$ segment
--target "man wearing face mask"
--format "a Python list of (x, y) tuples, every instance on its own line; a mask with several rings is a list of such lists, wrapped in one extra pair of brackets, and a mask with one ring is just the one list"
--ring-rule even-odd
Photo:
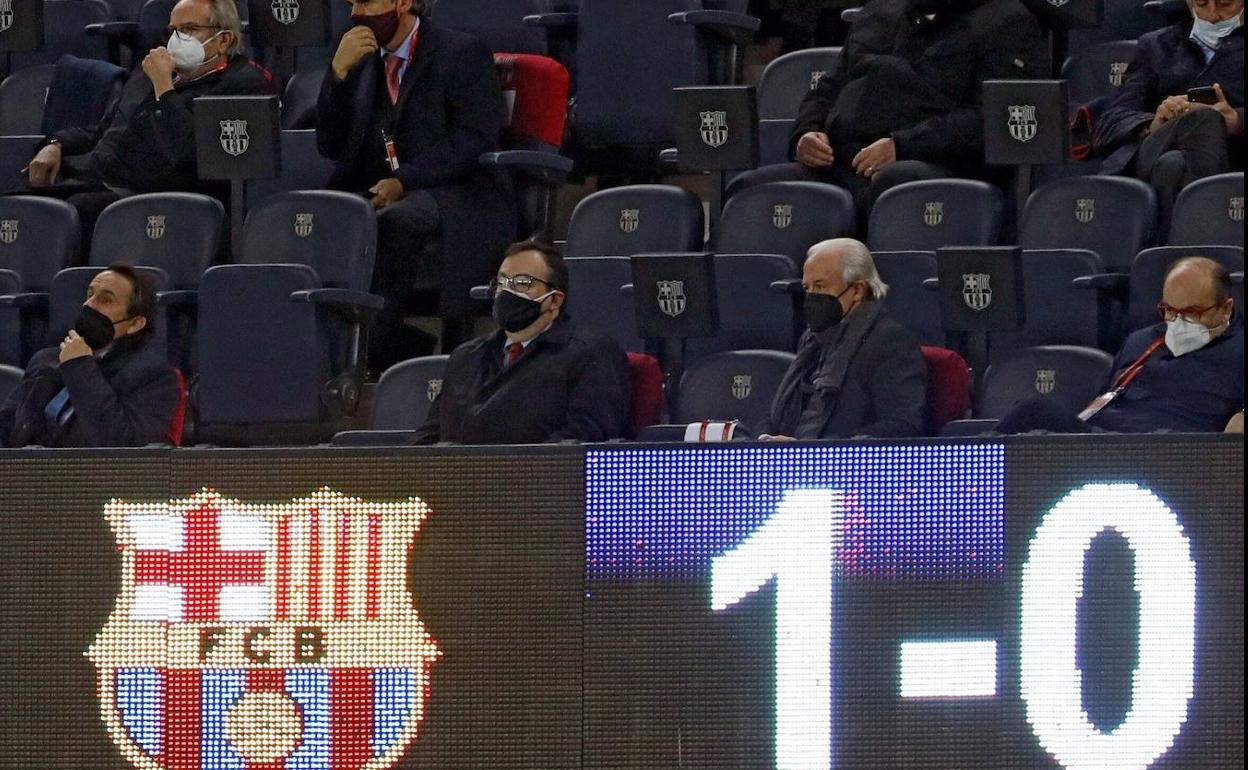
[(885, 311), (883, 301), (889, 287), (881, 281), (867, 246), (853, 239), (834, 239), (811, 246), (803, 268), (804, 308), (808, 329), (799, 342), (797, 357), (781, 381), (766, 423), (755, 428), (761, 440), (840, 438), (859, 436), (894, 437), (923, 435), (927, 372), (918, 341)]
[[(468, 293), (472, 286), (487, 282), (516, 229), (513, 197), (505, 174), (479, 165), (480, 155), (496, 150), (502, 124), (503, 104), (490, 49), (473, 37), (439, 26), (422, 15), (423, 0), (353, 0), (351, 29), (343, 35), (321, 89), (318, 104), (317, 136), (319, 153), (336, 162), (328, 187), (363, 194), (378, 211), (378, 249), (372, 289), (386, 300), (370, 336), (369, 367), (380, 372), (398, 361), (432, 352), (434, 340), (405, 323), (414, 288), (430, 244), (440, 244), (441, 263), (439, 279), (440, 311), (444, 317), (462, 319), (473, 312)], [(462, 340), (444, 330), (443, 349), (448, 350)]]
[(510, 246), (495, 279), (494, 315), (500, 330), (466, 343), (450, 354), (441, 392), (431, 409), (426, 423), (415, 434), (414, 443), (522, 444), (567, 441), (599, 442), (624, 436), (630, 409), (630, 378), (625, 354), (610, 339), (579, 329), (563, 311), (568, 274), (561, 256), (551, 246), (530, 240)]
[(1242, 325), (1235, 317), (1229, 274), (1219, 263), (1204, 257), (1187, 257), (1175, 263), (1166, 275), (1159, 312), (1161, 322), (1130, 334), (1116, 358), (1113, 375), (1102, 394), (1077, 415), (1069, 414), (1049, 400), (1039, 396), (1023, 401), (1001, 419), (995, 429), (1002, 433), (1021, 433), (1038, 430), (1068, 433), (1111, 432), (1139, 433), (1163, 430), (1181, 432), (1214, 432), (1224, 430), (1235, 413), (1244, 409), (1244, 350)]
[(103, 447), (140, 446), (165, 440), (179, 397), (176, 373), (151, 339), (149, 320), (155, 315), (155, 295), (149, 286), (130, 266), (115, 264), (98, 274), (90, 283), (79, 317), (59, 345), (41, 350), (32, 357), (21, 381), (0, 408), (0, 446)]
[(84, 237), (84, 254), (88, 253), (91, 233), (101, 211), (109, 204), (129, 194), (163, 191), (192, 191), (224, 194), (224, 190), (198, 182), (192, 106), (196, 97), (214, 95), (257, 95), (275, 92), (270, 74), (241, 55), (240, 21), (234, 0), (180, 0), (171, 11), (168, 44), (152, 49), (128, 81), (116, 105), (97, 126), (70, 128), (48, 136), (26, 169), (30, 189), (65, 198), (78, 209)]
[(849, 30), (837, 72), (823, 77), (801, 103), (788, 150), (795, 163), (765, 167), (736, 178), (730, 191), (759, 183), (787, 180), (819, 181), (843, 187), (854, 195), (862, 221), (880, 193), (902, 182), (949, 176), (984, 177), (981, 85), (983, 80), (1038, 78), (1047, 72), (1048, 51), (1037, 21), (1019, 0), (871, 0)]
[[(1093, 122), (1093, 153), (1106, 156), (1100, 173), (1132, 175), (1150, 183), (1158, 190), (1165, 222), (1181, 187), (1201, 177), (1244, 168), (1244, 63), (1243, 0), (1187, 0), (1191, 18), (1167, 28), (1147, 33), (1139, 39), (1136, 57), (1130, 65), (1119, 88)], [(1189, 88), (1213, 88), (1209, 103), (1188, 100)]]

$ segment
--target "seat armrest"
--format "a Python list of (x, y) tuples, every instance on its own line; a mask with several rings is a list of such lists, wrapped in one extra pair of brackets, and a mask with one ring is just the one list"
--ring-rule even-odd
[(493, 298), (490, 286), (486, 285), (473, 286), (469, 291), (469, 295), (470, 299), (480, 301), (488, 301)]
[(554, 30), (573, 31), (579, 26), (579, 14), (570, 12), (552, 12), (539, 14), (527, 15), (522, 18), (522, 23), (527, 26), (534, 26)]
[(49, 294), (41, 292), (24, 292), (0, 296), (0, 306), (17, 308), (21, 312), (47, 312), (49, 305)]
[(635, 293), (635, 286), (631, 283), (621, 285), (619, 291), (622, 296), (632, 297)]
[(922, 284), (923, 288), (930, 291), (938, 291), (940, 287), (939, 278), (931, 278), (923, 279)]
[(171, 291), (164, 291), (156, 293), (156, 302), (160, 306), (180, 311), (188, 311), (198, 307), (198, 291), (192, 290), (175, 290)]
[(335, 446), (353, 446), (357, 447), (380, 446), (409, 446), (417, 432), (412, 430), (354, 430), (339, 432), (332, 437), (331, 444)]
[(852, 24), (860, 18), (864, 14), (865, 10), (863, 7), (844, 8), (840, 14), (841, 20), (847, 24)]
[(1244, 275), (1244, 271), (1238, 271), (1232, 272), (1229, 276), (1232, 284), (1237, 285), (1243, 285)]
[(139, 31), (139, 23), (132, 21), (111, 21), (113, 22), (93, 23), (84, 26), (84, 31), (89, 35), (120, 39), (130, 37), (137, 38)]
[(1149, 0), (1143, 3), (1143, 8), (1147, 12), (1163, 18), (1167, 18), (1181, 14), (1187, 10), (1187, 6), (1185, 0)]
[(557, 187), (564, 184), (574, 165), (571, 159), (554, 153), (528, 150), (512, 150), (481, 154), (478, 162), (484, 166), (516, 168), (535, 178), (543, 184), (552, 187)]
[(679, 162), (679, 152), (678, 148), (667, 148), (659, 152), (659, 159), (662, 164), (676, 167)]
[(1100, 274), (1094, 274), (1077, 277), (1072, 280), (1072, 284), (1075, 288), (1098, 290), (1111, 290), (1127, 287), (1129, 280), (1128, 274), (1122, 273), (1104, 273)]
[(668, 16), (669, 23), (693, 26), (701, 31), (708, 33), (735, 43), (748, 44), (752, 39), (753, 35), (760, 27), (760, 20), (749, 15), (721, 10), (696, 10), (674, 13)]
[(965, 437), (983, 435), (992, 432), (999, 420), (993, 419), (962, 419), (952, 421), (943, 426), (940, 432), (940, 437)]
[(369, 323), (384, 306), (384, 301), (382, 297), (364, 292), (337, 288), (320, 289), (296, 291), (290, 295), (290, 299), (295, 302), (312, 304), (343, 316), (354, 322)]
[(772, 292), (791, 295), (798, 295), (803, 293), (802, 284), (800, 279), (790, 278), (771, 282), (769, 286)]

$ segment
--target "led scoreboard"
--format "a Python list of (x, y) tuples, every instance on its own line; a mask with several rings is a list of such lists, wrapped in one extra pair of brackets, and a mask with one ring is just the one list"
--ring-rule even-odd
[(1243, 767), (1243, 443), (1225, 436), (1079, 436), (960, 441), (560, 447), (255, 450), (14, 451), (0, 457), (0, 768), (54, 770), (1207, 770)]

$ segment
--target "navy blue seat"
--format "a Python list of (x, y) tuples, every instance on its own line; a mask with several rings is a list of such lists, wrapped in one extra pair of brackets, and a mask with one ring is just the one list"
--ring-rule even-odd
[(115, 262), (162, 268), (169, 276), (172, 288), (187, 290), (195, 288), (204, 271), (212, 264), (219, 252), (225, 219), (224, 207), (216, 198), (196, 193), (162, 192), (130, 196), (110, 204), (100, 215), (92, 239), (89, 264), (102, 267)]
[(19, 384), (24, 373), (23, 369), (13, 366), (4, 364), (0, 364), (0, 405), (6, 400), (8, 396)]
[(108, 56), (108, 47), (105, 41), (97, 37), (87, 35), (84, 31), (88, 25), (109, 22), (113, 17), (113, 10), (105, 0), (44, 0), (44, 44), (35, 51), (14, 53), (10, 55), (10, 72), (16, 72), (29, 67), (55, 63), (62, 55), (68, 54), (82, 58), (105, 60)]
[(1109, 271), (1126, 271), (1136, 253), (1154, 242), (1157, 212), (1157, 197), (1151, 186), (1139, 180), (1115, 176), (1085, 176), (1056, 180), (1035, 190), (1025, 204), (1018, 240), (1024, 249), (1085, 249), (1095, 252)]
[(803, 263), (808, 249), (814, 244), (827, 239), (853, 235), (855, 220), (854, 203), (848, 192), (838, 187), (819, 183), (794, 181), (757, 185), (738, 192), (725, 205), (714, 240), (716, 251), (720, 253), (784, 254), (791, 258), (799, 265)]
[(1196, 181), (1183, 188), (1176, 201), (1170, 225), (1169, 245), (1225, 245), (1244, 246), (1244, 204), (1245, 192), (1243, 171), (1207, 177)]
[(268, 197), (249, 211), (244, 229), (241, 254), (236, 256), (236, 263), (252, 265), (263, 265), (273, 263), (297, 263), (307, 265), (316, 271), (324, 286), (367, 292), (371, 282), (376, 250), (376, 217), (370, 203), (360, 196), (344, 192), (324, 190), (304, 190), (287, 192)]
[(41, 133), (44, 110), (55, 68), (55, 64), (43, 64), (18, 70), (0, 82), (0, 135), (33, 135)]
[(689, 339), (688, 344), (688, 358), (693, 359), (721, 351), (751, 349), (791, 351), (795, 348), (797, 332), (796, 309), (793, 294), (771, 288), (774, 282), (795, 280), (800, 274), (795, 261), (784, 255), (772, 254), (717, 254), (715, 258), (716, 290), (719, 309), (720, 327), (716, 337)]
[(889, 288), (885, 301), (885, 307), (895, 319), (913, 333), (924, 346), (946, 347), (946, 337), (943, 327), (938, 293), (924, 286), (924, 281), (937, 278), (936, 253), (929, 251), (877, 251), (872, 254), (878, 273)]
[(280, 137), (281, 171), (277, 178), (248, 180), (245, 184), (246, 198), (249, 207), (254, 207), (270, 196), (281, 192), (324, 189), (333, 169), (333, 162), (319, 154), (316, 144), (316, 133), (314, 129), (283, 130)]
[(1112, 316), (1102, 317), (1110, 310), (1093, 284), (1075, 279), (1103, 274), (1104, 264), (1095, 252), (1079, 249), (1029, 249), (1024, 251), (1022, 260), (1025, 314), (1024, 328), (1018, 332), (995, 332), (990, 336), (991, 358), (994, 362), (1007, 351), (1038, 345), (1074, 345), (1092, 347), (1100, 346), (1104, 337), (1106, 343), (1117, 343), (1117, 336), (1103, 326), (1111, 323)]
[(764, 70), (758, 88), (758, 106), (760, 119), (796, 119), (800, 102), (814, 88), (823, 75), (835, 76), (840, 66), (842, 50), (839, 46), (799, 50), (780, 56), (768, 64)]
[[(281, 122), (283, 130), (315, 129), (317, 111), (316, 106), (321, 88), (328, 66), (319, 66), (300, 70), (293, 73), (286, 83), (281, 100)], [(284, 163), (281, 169), (286, 170)]]
[(1021, 400), (1036, 395), (1046, 395), (1074, 413), (1079, 411), (1104, 390), (1112, 372), (1113, 356), (1101, 350), (1087, 347), (1057, 345), (1024, 348), (1016, 350), (992, 363), (987, 370), (974, 412), (977, 418), (999, 419)]
[(739, 350), (707, 356), (691, 364), (682, 377), (671, 419), (675, 423), (687, 423), (704, 420), (737, 420), (754, 432), (769, 412), (776, 391), (785, 373), (795, 357), (793, 353), (770, 350)]
[(877, 199), (871, 212), (867, 245), (873, 250), (903, 251), (910, 250), (932, 251), (947, 246), (995, 245), (1000, 237), (1004, 207), (1004, 196), (998, 188), (982, 181), (963, 179), (938, 179), (903, 183), (887, 190)]
[(1061, 76), (1068, 81), (1068, 93), (1070, 106), (1074, 109), (1099, 97), (1111, 95), (1120, 87), (1127, 67), (1136, 56), (1137, 44), (1134, 39), (1099, 43), (1075, 52), (1067, 59), (1062, 68)]
[(544, 0), (438, 0), (433, 9), (432, 19), (440, 26), (466, 32), (476, 37), (496, 52), (530, 53), (543, 55), (547, 53), (547, 40), (545, 32), (539, 27), (525, 24), (523, 20), (526, 16), (553, 11), (552, 4)]
[(622, 294), (621, 287), (633, 282), (629, 259), (622, 256), (604, 256), (600, 257), (571, 257), (565, 260), (569, 273), (569, 291), (565, 305), (566, 312), (581, 326), (597, 332), (612, 339), (626, 351), (645, 352), (645, 344), (637, 334), (633, 299)]
[(25, 187), (28, 178), (23, 171), (36, 152), (44, 137), (37, 133), (32, 135), (18, 136), (0, 136), (0, 190), (19, 190)]
[(569, 222), (565, 253), (569, 256), (630, 256), (637, 253), (683, 251), (700, 251), (703, 245), (704, 233), (704, 210), (697, 197), (677, 187), (661, 185), (633, 185), (596, 192), (579, 202), (573, 211)]
[(57, 60), (43, 113), (41, 132), (46, 135), (68, 128), (97, 125), (114, 106), (122, 91), (127, 74), (126, 70), (109, 62), (66, 55)]
[(47, 326), (47, 296), (54, 274), (76, 262), (81, 239), (77, 212), (67, 203), (56, 199), (22, 196), (0, 197), (0, 271), (8, 275), (0, 303), (0, 362), (21, 365), (43, 344)]
[[(1160, 320), (1156, 308), (1157, 304), (1162, 301), (1162, 291), (1166, 272), (1172, 264), (1183, 257), (1196, 256), (1208, 257), (1220, 263), (1230, 272), (1244, 271), (1244, 250), (1242, 246), (1203, 246), (1198, 248), (1170, 246), (1150, 248), (1139, 253), (1132, 264), (1129, 276), (1128, 332), (1156, 324)], [(1242, 302), (1242, 284), (1232, 288), (1236, 301), (1236, 314), (1242, 316), (1244, 309)]]
[(1145, 8), (1145, 3), (1140, 0), (1105, 0), (1102, 23), (1095, 28), (1071, 30), (1069, 36), (1069, 50), (1080, 51), (1099, 43), (1122, 40), (1135, 40), (1145, 33), (1162, 25), (1165, 21), (1160, 17), (1150, 14)]
[(397, 363), (384, 372), (376, 385), (373, 406), (368, 430), (345, 431), (334, 435), (332, 442), (336, 445), (362, 446), (402, 444), (405, 437), (424, 424), (432, 404), (441, 392), (444, 372), (449, 355), (435, 355), (411, 359)]

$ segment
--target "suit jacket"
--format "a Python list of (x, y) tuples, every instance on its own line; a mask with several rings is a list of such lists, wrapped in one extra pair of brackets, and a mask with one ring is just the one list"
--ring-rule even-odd
[(511, 444), (556, 442), (569, 439), (587, 442), (599, 442), (624, 436), (629, 419), (631, 386), (626, 356), (612, 340), (580, 329), (562, 315), (546, 332), (535, 338), (514, 363), (503, 367), (505, 335), (499, 332), (469, 341), (455, 350), (448, 361), (441, 393), (431, 409), (426, 422), (417, 432), (413, 443), (424, 444), (446, 441), (471, 444)]
[[(19, 447), (34, 444), (57, 447), (110, 447), (139, 446), (164, 441), (179, 399), (176, 374), (150, 337), (135, 343), (121, 339), (101, 358), (90, 356), (59, 363), (59, 348), (44, 348), (31, 358), (22, 380), (0, 408), (0, 446)], [(67, 389), (74, 414), (63, 427), (49, 421), (44, 408), (63, 388)]]
[[(336, 161), (329, 188), (362, 193), (384, 177), (397, 177), (405, 191), (426, 190), (436, 199), (442, 219), (442, 307), (451, 313), (471, 309), (468, 290), (488, 281), (500, 261), (506, 245), (516, 237), (515, 203), (507, 176), (478, 164), (480, 155), (496, 150), (502, 126), (503, 103), (490, 50), (469, 35), (440, 28), (427, 19), (421, 19), (415, 50), (403, 76), (397, 104), (390, 106), (381, 57), (367, 56), (340, 82), (328, 71), (318, 99), (317, 141), (320, 154)], [(381, 133), (385, 128), (394, 139), (399, 165), (393, 175), (386, 164)]]

